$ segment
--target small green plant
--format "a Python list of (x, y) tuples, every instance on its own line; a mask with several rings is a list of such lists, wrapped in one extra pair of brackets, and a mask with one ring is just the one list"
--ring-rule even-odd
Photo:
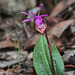
[[(37, 73), (37, 75), (53, 75), (52, 65), (49, 51), (47, 41), (45, 37), (43, 36), (42, 35), (36, 44), (34, 49), (33, 60), (34, 66)], [(54, 66), (55, 71), (55, 75), (64, 75), (64, 65), (61, 57), (57, 49), (52, 42), (51, 44), (50, 42), (51, 46), (52, 54)]]
[[(20, 66), (20, 54), (21, 56), (20, 52), (19, 41), (17, 41), (18, 47), (18, 52), (16, 46), (16, 42), (14, 41), (16, 54), (17, 56), (16, 60), (18, 61), (18, 66)], [(9, 65), (7, 70), (9, 70), (9, 69), (11, 65)]]
[(18, 47), (18, 52), (16, 46), (16, 41), (15, 44), (15, 49), (17, 56), (16, 60), (18, 60), (18, 64), (20, 67), (20, 54), (21, 56), (20, 51), (19, 40), (17, 41)]
[(43, 9), (42, 8), (43, 4), (40, 4), (40, 6), (41, 10), (39, 11), (38, 16), (36, 15), (32, 12), (31, 11), (31, 15), (25, 12), (20, 12), (22, 13), (30, 16), (34, 18), (24, 20), (22, 23), (23, 23), (30, 20), (34, 20), (35, 22), (35, 26), (36, 30), (40, 32), (40, 33), (44, 33), (46, 35), (44, 36), (42, 35), (36, 44), (34, 48), (33, 55), (33, 62), (35, 70), (37, 74), (38, 75), (64, 75), (64, 64), (62, 60), (61, 56), (59, 52), (52, 42), (49, 42), (46, 30), (47, 26), (45, 22), (47, 21), (42, 17), (49, 16), (47, 14), (43, 15), (39, 15), (42, 10), (42, 14), (43, 13)]

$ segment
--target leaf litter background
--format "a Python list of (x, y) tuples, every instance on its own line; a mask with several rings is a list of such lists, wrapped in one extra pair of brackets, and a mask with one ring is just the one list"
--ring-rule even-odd
[(58, 49), (61, 55), (65, 65), (65, 70), (64, 75), (75, 75), (75, 0), (41, 0), (0, 0), (0, 75), (4, 75), (2, 74), (9, 75), (36, 75), (36, 73), (34, 69), (33, 62), (33, 49), (35, 45), (39, 38), (40, 38), (41, 34), (39, 33), (35, 30), (35, 26), (34, 21), (30, 21), (23, 24), (21, 23), (24, 19), (29, 18), (31, 17), (24, 15), (19, 12), (24, 11), (28, 13), (33, 12), (36, 14), (37, 14), (40, 9), (39, 6), (40, 3), (43, 3), (44, 5), (43, 10), (44, 8), (44, 13), (49, 15), (49, 16), (45, 18), (48, 27), (47, 28), (47, 33), (50, 41), (52, 41)]

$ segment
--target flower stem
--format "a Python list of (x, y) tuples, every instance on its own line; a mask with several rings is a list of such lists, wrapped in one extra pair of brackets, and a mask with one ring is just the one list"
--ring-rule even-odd
[(52, 53), (51, 48), (51, 44), (49, 42), (47, 34), (47, 31), (45, 29), (45, 34), (47, 41), (50, 54), (52, 67), (53, 73), (53, 75), (55, 75), (55, 71), (53, 61)]

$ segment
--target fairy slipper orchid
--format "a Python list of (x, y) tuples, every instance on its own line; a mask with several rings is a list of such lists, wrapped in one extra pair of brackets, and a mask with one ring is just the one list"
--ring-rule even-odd
[[(32, 12), (29, 14), (25, 12), (20, 12), (22, 13), (29, 16), (33, 17), (34, 18), (28, 19), (27, 19), (21, 22), (23, 23), (27, 21), (34, 20), (35, 22), (36, 27), (35, 25), (36, 30), (40, 32), (41, 33), (43, 33), (45, 30), (47, 26), (48, 25), (44, 24), (44, 21), (47, 21), (43, 18), (41, 17), (44, 17), (49, 16), (47, 14), (43, 15), (39, 15), (39, 14), (38, 12), (38, 16)], [(41, 6), (44, 4), (40, 4), (40, 6), (41, 10), (43, 8)], [(32, 16), (32, 15), (33, 15), (34, 16)]]

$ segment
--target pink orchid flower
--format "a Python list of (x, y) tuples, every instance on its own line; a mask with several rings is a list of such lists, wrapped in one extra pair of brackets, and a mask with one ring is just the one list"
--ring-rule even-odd
[[(35, 25), (36, 25), (36, 30), (42, 33), (45, 31), (46, 27), (48, 25), (44, 24), (44, 21), (47, 21), (44, 18), (41, 17), (46, 17), (46, 16), (49, 16), (46, 14), (45, 15), (40, 15), (40, 16), (38, 15), (38, 16), (32, 12), (29, 14), (25, 12), (20, 12), (29, 16), (34, 17), (30, 19), (26, 19), (26, 20), (22, 21), (22, 23), (26, 22), (26, 21), (34, 20), (35, 21)], [(41, 6), (43, 6), (43, 4), (40, 4), (40, 7), (41, 9), (43, 8)], [(38, 13), (39, 14), (39, 13)], [(31, 15), (30, 15), (31, 14)], [(32, 16), (33, 15), (33, 16)]]

